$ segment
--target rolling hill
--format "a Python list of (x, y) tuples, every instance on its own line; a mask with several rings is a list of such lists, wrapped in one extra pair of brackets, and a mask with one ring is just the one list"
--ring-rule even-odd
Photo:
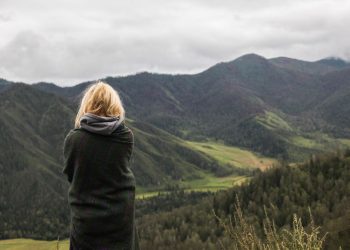
[[(200, 73), (193, 75), (172, 75), (144, 73), (123, 77), (108, 77), (103, 79), (119, 91), (132, 119), (151, 124), (183, 139), (198, 140), (205, 140), (209, 138), (216, 140), (221, 140), (229, 145), (242, 147), (262, 153), (268, 156), (277, 157), (293, 161), (300, 161), (312, 153), (320, 152), (319, 148), (306, 147), (303, 143), (298, 145), (296, 138), (302, 138), (316, 144), (319, 138), (327, 137), (333, 145), (338, 143), (340, 147), (347, 146), (339, 138), (350, 138), (350, 132), (347, 124), (349, 105), (346, 101), (347, 82), (350, 77), (350, 72), (348, 66), (330, 66), (324, 62), (307, 62), (294, 59), (284, 58), (267, 59), (255, 54), (248, 54), (229, 62), (220, 63)], [(38, 89), (60, 95), (75, 104), (80, 94), (91, 82), (87, 82), (71, 87), (59, 87), (52, 84), (40, 83), (33, 86)], [(314, 71), (314, 73), (304, 72), (305, 70)], [(267, 124), (273, 122), (272, 126)]]
[(315, 107), (314, 112), (320, 117), (338, 129), (338, 133), (348, 135), (350, 134), (349, 126), (350, 118), (350, 68), (346, 68), (336, 72), (330, 73), (324, 76), (321, 80), (324, 82), (323, 87), (327, 93), (324, 97), (322, 102)]

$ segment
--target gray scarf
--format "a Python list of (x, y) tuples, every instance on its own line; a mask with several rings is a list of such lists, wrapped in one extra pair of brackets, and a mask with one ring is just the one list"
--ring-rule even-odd
[(99, 116), (91, 113), (86, 113), (81, 117), (80, 122), (80, 124), (81, 128), (85, 129), (91, 132), (104, 135), (108, 135), (112, 134), (114, 130), (116, 130), (119, 125), (121, 124), (124, 119), (116, 116), (110, 117)]

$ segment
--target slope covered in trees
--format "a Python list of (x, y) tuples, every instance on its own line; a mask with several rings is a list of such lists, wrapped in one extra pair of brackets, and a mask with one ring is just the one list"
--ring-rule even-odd
[[(344, 153), (330, 154), (325, 156), (313, 157), (307, 162), (299, 166), (293, 166), (283, 165), (265, 172), (258, 173), (249, 184), (208, 196), (196, 204), (188, 202), (187, 206), (176, 207), (180, 195), (174, 195), (163, 198), (155, 198), (147, 201), (150, 208), (158, 207), (154, 203), (174, 204), (173, 209), (168, 205), (165, 211), (156, 210), (152, 213), (140, 216), (138, 220), (143, 249), (218, 249), (220, 240), (226, 247), (233, 243), (224, 233), (223, 229), (215, 218), (213, 211), (221, 218), (226, 219), (235, 212), (236, 197), (239, 197), (240, 205), (247, 222), (255, 228), (262, 238), (263, 233), (262, 224), (266, 218), (265, 211), (270, 219), (274, 221), (279, 230), (290, 229), (294, 213), (301, 218), (303, 224), (307, 229), (310, 222), (309, 207), (311, 211), (315, 224), (321, 227), (322, 234), (328, 232), (324, 246), (325, 249), (337, 249), (340, 245), (344, 250), (350, 247), (350, 157), (350, 150)], [(185, 201), (191, 197), (183, 195)]]

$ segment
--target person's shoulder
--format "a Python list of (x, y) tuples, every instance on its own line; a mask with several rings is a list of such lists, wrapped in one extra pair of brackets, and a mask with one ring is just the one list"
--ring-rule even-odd
[(133, 142), (134, 135), (132, 130), (129, 126), (128, 127), (124, 121), (123, 123), (123, 129), (125, 132), (126, 133), (127, 133), (132, 140)]
[(64, 141), (68, 142), (69, 141), (70, 141), (79, 133), (80, 129), (78, 128), (72, 128), (74, 129), (70, 129), (66, 135)]
[(128, 127), (126, 123), (125, 120), (121, 122), (115, 131), (116, 132), (131, 132), (131, 130), (129, 126)]
[(124, 120), (122, 123), (122, 124), (126, 130), (130, 133), (132, 133), (132, 131), (130, 127), (128, 125), (129, 122), (128, 122)]
[(132, 131), (130, 127), (125, 124), (127, 123), (123, 122), (122, 124), (124, 128), (125, 129), (130, 133), (132, 133)]
[(130, 140), (133, 142), (134, 142), (134, 134), (130, 127), (129, 127), (125, 125), (126, 128), (128, 132)]
[(114, 137), (119, 138), (121, 141), (129, 143), (134, 143), (134, 136), (133, 132), (130, 127), (128, 127), (125, 123), (125, 121), (123, 121), (113, 133)]
[(79, 128), (73, 128), (69, 130), (67, 134), (67, 138), (69, 136), (71, 136), (79, 132), (80, 131), (82, 130)]

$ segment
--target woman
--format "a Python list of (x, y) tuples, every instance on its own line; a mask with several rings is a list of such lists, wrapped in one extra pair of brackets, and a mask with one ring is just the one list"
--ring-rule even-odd
[(118, 93), (106, 83), (98, 82), (87, 88), (81, 101), (80, 107), (75, 120), (75, 128), (70, 131), (64, 140), (64, 168), (63, 172), (67, 175), (70, 186), (68, 194), (68, 199), (71, 212), (70, 250), (130, 250), (139, 249), (137, 233), (135, 226), (134, 217), (135, 208), (134, 204), (135, 198), (135, 178), (129, 167), (130, 158), (133, 150), (133, 132), (124, 124), (125, 112)]

